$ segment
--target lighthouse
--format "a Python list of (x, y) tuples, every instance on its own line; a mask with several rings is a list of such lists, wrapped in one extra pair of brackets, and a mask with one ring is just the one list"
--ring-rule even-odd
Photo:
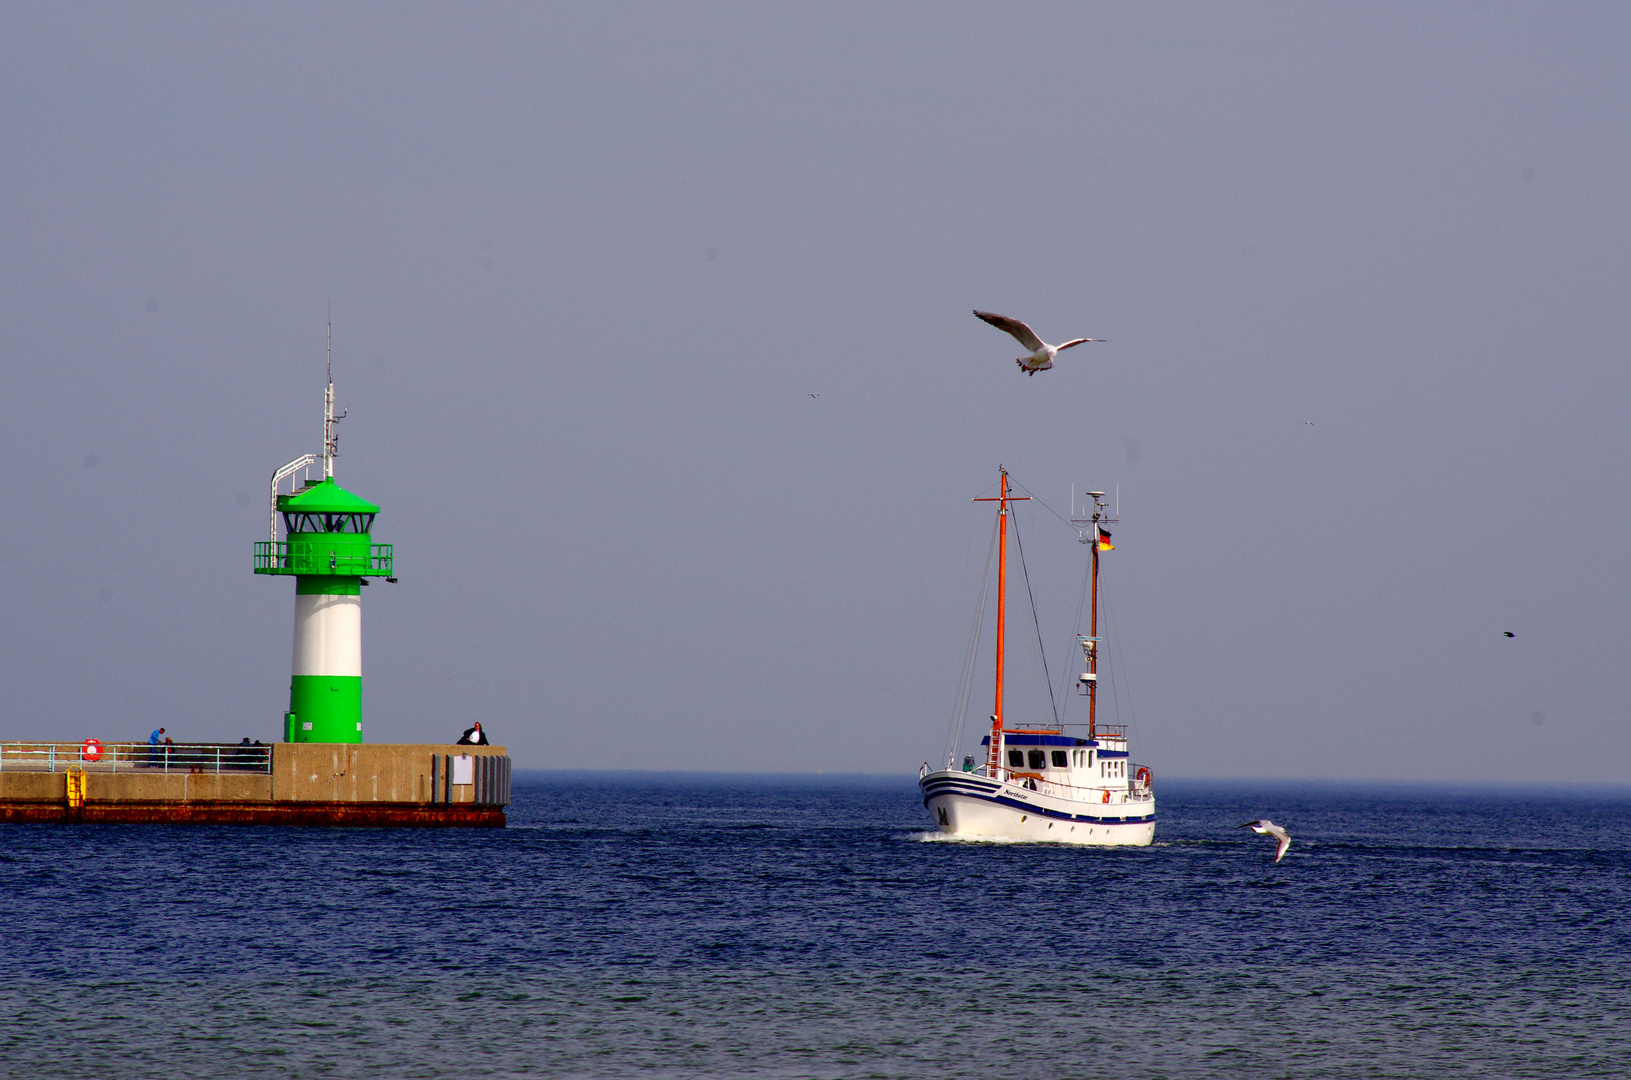
[[(374, 576), (394, 583), (392, 545), (373, 543), (371, 532), (379, 507), (340, 487), (334, 480), (335, 428), (334, 394), (331, 360), (325, 394), (322, 455), (305, 454), (277, 469), (271, 480), (269, 540), (255, 543), (255, 573), (296, 578), (292, 673), (289, 706), (284, 718), (285, 742), (363, 743), (361, 695), (361, 591)], [(279, 492), (285, 479), (290, 480), (290, 493)], [(285, 538), (278, 539), (281, 521)]]

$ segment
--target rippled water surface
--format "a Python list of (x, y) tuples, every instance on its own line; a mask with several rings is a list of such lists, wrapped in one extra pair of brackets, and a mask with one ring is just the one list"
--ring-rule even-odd
[[(912, 781), (576, 776), (520, 779), (507, 830), (457, 831), (5, 826), (0, 832), (0, 1051), (15, 1076), (1150, 1077), (1631, 1076), (1631, 796), (1622, 793), (1552, 795), (1163, 784), (1156, 846), (1135, 850), (922, 842), (925, 818)], [(1271, 842), (1234, 827), (1263, 814), (1289, 827), (1296, 842), (1277, 867)]]

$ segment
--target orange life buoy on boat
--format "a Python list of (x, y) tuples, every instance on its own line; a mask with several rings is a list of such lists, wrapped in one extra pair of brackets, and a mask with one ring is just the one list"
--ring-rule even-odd
[(1105, 789), (1103, 795), (1103, 803), (1109, 803), (1111, 798), (1109, 789)]
[(84, 741), (81, 748), (81, 755), (83, 760), (94, 762), (100, 760), (103, 755), (103, 746), (96, 738), (91, 738)]
[(1149, 769), (1141, 766), (1137, 771), (1136, 778), (1140, 785), (1146, 787), (1150, 786), (1152, 779), (1152, 775)]

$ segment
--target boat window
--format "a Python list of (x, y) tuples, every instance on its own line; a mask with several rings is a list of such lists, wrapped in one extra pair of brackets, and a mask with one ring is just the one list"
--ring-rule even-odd
[(1037, 749), (1028, 750), (1029, 767), (1033, 769), (1038, 769), (1043, 768), (1046, 760), (1044, 752)]
[(1023, 767), (1024, 763), (1024, 756), (1022, 751), (1013, 749), (1008, 750), (1008, 758), (1009, 766), (1016, 768)]
[(1055, 768), (1064, 768), (1068, 767), (1068, 758), (1066, 752), (1062, 750), (1053, 750), (1051, 753), (1052, 763)]

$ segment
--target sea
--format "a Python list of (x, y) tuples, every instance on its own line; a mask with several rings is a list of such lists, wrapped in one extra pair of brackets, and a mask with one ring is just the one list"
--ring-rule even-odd
[[(1037, 844), (961, 843), (933, 838), (913, 779), (562, 773), (518, 775), (505, 830), (427, 830), (15, 825), (0, 827), (0, 1059), (15, 1077), (625, 1077), (884, 1078), (1631, 1077), (1631, 790), (1539, 791), (1157, 781), (1160, 817), (1153, 847), (1105, 850)], [(1263, 815), (1289, 828), (1294, 844), (1276, 865), (1273, 841), (1237, 827)]]

